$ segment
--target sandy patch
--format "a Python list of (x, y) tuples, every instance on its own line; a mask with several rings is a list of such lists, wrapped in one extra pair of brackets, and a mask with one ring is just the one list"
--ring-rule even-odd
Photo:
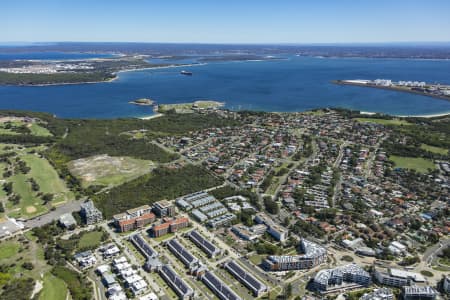
[(34, 206), (27, 206), (26, 208), (26, 212), (30, 214), (31, 213), (33, 213), (37, 211), (36, 207)]

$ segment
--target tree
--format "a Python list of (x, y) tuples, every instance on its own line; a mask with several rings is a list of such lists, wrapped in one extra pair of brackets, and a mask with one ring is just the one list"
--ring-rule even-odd
[(42, 197), (43, 202), (44, 200), (44, 204), (46, 204), (52, 201), (54, 196), (53, 194), (47, 193), (48, 194), (44, 194)]
[(13, 189), (13, 183), (11, 182), (7, 182), (3, 184), (3, 190), (5, 191), (7, 195), (10, 195), (12, 193)]
[(271, 214), (278, 214), (279, 210), (278, 204), (274, 201), (272, 199), (270, 196), (268, 196), (264, 198), (264, 205), (267, 212)]
[(290, 283), (286, 286), (285, 293), (285, 298), (288, 299), (292, 296), (292, 284)]

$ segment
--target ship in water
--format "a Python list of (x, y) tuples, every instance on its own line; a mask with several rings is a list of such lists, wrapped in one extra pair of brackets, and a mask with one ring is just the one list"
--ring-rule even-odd
[(193, 74), (193, 73), (189, 71), (188, 71), (183, 70), (179, 73), (183, 75), (192, 76)]

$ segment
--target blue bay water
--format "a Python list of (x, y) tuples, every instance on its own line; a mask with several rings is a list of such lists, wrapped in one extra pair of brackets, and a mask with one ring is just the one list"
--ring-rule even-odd
[[(292, 56), (284, 60), (241, 62), (225, 62), (185, 67), (155, 69), (120, 73), (118, 79), (112, 82), (91, 84), (23, 87), (13, 86), (0, 86), (0, 109), (18, 109), (50, 112), (62, 117), (87, 118), (101, 118), (146, 116), (152, 114), (152, 107), (138, 106), (127, 103), (133, 99), (145, 97), (154, 99), (158, 103), (179, 103), (205, 99), (224, 101), (227, 108), (290, 112), (325, 107), (341, 107), (365, 111), (378, 112), (400, 115), (420, 115), (450, 112), (450, 101), (406, 93), (361, 87), (336, 85), (330, 82), (335, 79), (370, 79), (383, 78), (395, 80), (414, 80), (450, 84), (450, 60), (372, 59), (366, 58), (320, 58)], [(180, 75), (181, 70), (193, 71), (193, 76)]]

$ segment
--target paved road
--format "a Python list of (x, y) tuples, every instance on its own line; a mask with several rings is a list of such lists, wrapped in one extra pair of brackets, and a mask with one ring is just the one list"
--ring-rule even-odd
[[(128, 245), (124, 243), (124, 240), (128, 239), (129, 236), (137, 232), (132, 232), (127, 235), (121, 236), (117, 234), (108, 226), (106, 222), (103, 222), (101, 225), (109, 234), (113, 241), (123, 249), (122, 253), (128, 260), (132, 264), (140, 267), (143, 265), (137, 259), (133, 252), (129, 249)], [(165, 298), (166, 296), (164, 292), (147, 272), (143, 272), (142, 274), (152, 291), (156, 293), (161, 299)]]
[(53, 220), (57, 220), (62, 214), (75, 212), (80, 210), (82, 201), (84, 200), (75, 200), (62, 205), (57, 207), (56, 209), (45, 214), (25, 221), (23, 222), (26, 228), (32, 228), (39, 227), (52, 222)]
[(450, 245), (450, 238), (446, 239), (444, 239), (432, 246), (427, 249), (424, 253), (422, 258), (423, 259), (421, 260), (427, 264), (431, 264), (432, 261), (441, 250)]

